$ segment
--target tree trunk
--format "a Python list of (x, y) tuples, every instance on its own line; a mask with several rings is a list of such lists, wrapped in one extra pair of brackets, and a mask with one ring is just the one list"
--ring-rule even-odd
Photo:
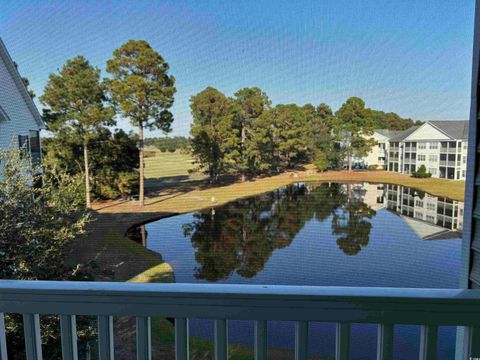
[[(242, 156), (242, 162), (243, 162), (242, 166), (246, 165), (245, 164), (245, 157), (246, 137), (246, 129), (245, 124), (242, 125), (241, 136)], [(242, 168), (241, 179), (242, 182), (245, 182), (246, 180), (245, 168)]]
[(139, 145), (139, 203), (142, 208), (144, 205), (144, 157), (143, 136), (143, 124), (140, 124), (139, 127), (138, 137)]
[(89, 142), (85, 141), (84, 140), (83, 148), (84, 156), (84, 160), (85, 180), (85, 188), (86, 202), (86, 206), (89, 210), (91, 207), (90, 186), (89, 177), (89, 170), (88, 151), (87, 147)]
[(352, 156), (351, 151), (348, 151), (348, 171), (351, 172), (352, 168)]

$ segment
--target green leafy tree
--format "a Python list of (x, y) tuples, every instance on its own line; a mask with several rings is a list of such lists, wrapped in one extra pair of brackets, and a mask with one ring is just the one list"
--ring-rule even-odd
[[(47, 173), (42, 173), (37, 169), (31, 167), (30, 161), (17, 151), (0, 152), (0, 233), (0, 278), (18, 280), (90, 280), (89, 276), (79, 267), (68, 265), (65, 257), (67, 244), (85, 232), (85, 224), (89, 220), (85, 205), (84, 195), (79, 189), (82, 178), (63, 175), (57, 176)], [(41, 318), (41, 328), (44, 357), (48, 359), (61, 358), (60, 338), (57, 319), (53, 316), (46, 315)], [(6, 325), (9, 359), (24, 359), (24, 348), (22, 323), (20, 314), (6, 314)], [(79, 320), (79, 342), (83, 344), (94, 335), (91, 327)], [(31, 186), (41, 180), (42, 187)]]
[(374, 125), (365, 108), (365, 104), (363, 100), (357, 97), (351, 97), (346, 101), (336, 113), (337, 120), (334, 129), (337, 138), (340, 139), (343, 148), (346, 154), (348, 162), (348, 170), (351, 171), (352, 167), (352, 160), (354, 155), (361, 156), (369, 152), (372, 146), (375, 145), (375, 141), (371, 137), (374, 131)]
[[(90, 140), (88, 144), (90, 159), (90, 175), (92, 187), (91, 191), (94, 198), (106, 199), (115, 199), (121, 195), (125, 196), (136, 194), (138, 190), (138, 170), (139, 160), (137, 144), (137, 136), (132, 133), (128, 134), (121, 130), (111, 131), (107, 128), (101, 128), (95, 139)], [(83, 166), (81, 161), (83, 148), (82, 142), (68, 133), (58, 132), (52, 137), (45, 138), (42, 143), (43, 157), (43, 165), (50, 173), (57, 174), (65, 173), (74, 176), (82, 174)], [(137, 180), (133, 181), (134, 176)]]
[(144, 129), (159, 129), (165, 132), (170, 132), (173, 116), (169, 110), (173, 104), (176, 90), (174, 77), (168, 74), (169, 66), (162, 56), (156, 51), (145, 40), (130, 40), (114, 51), (113, 56), (107, 63), (107, 71), (113, 77), (106, 82), (113, 101), (120, 111), (123, 117), (128, 118), (133, 126), (138, 127), (139, 155), (139, 199), (140, 205), (144, 206)]
[(406, 119), (401, 117), (397, 114), (392, 112), (387, 113), (383, 111), (371, 109), (367, 109), (368, 118), (370, 117), (376, 129), (402, 130), (405, 130), (417, 124), (411, 119)]
[(196, 162), (209, 176), (211, 183), (217, 182), (219, 175), (235, 171), (236, 165), (240, 159), (240, 148), (239, 131), (238, 126), (235, 126), (235, 115), (233, 103), (226, 96), (216, 89), (208, 87), (190, 99), (190, 104), (193, 121), (191, 127), (191, 149)]
[(308, 159), (308, 123), (304, 112), (300, 107), (293, 105), (278, 105), (273, 109), (266, 111), (253, 122), (252, 127), (254, 134), (252, 141), (250, 152), (252, 155), (255, 167), (259, 173), (266, 172), (278, 172), (284, 169), (290, 168)]
[(271, 103), (266, 93), (257, 87), (253, 87), (249, 88), (243, 88), (235, 93), (235, 100), (239, 108), (238, 115), (240, 123), (241, 133), (241, 157), (238, 165), (241, 175), (242, 182), (246, 180), (246, 172), (250, 170), (252, 166), (250, 161), (250, 157), (248, 153), (249, 148), (247, 144), (249, 142), (252, 135), (252, 122), (256, 119), (266, 110), (270, 107)]
[(314, 164), (317, 170), (322, 172), (328, 170), (329, 166), (329, 163), (326, 155), (324, 151), (320, 150), (317, 150), (315, 155), (315, 159)]
[(80, 139), (83, 147), (86, 206), (91, 207), (89, 158), (88, 143), (97, 136), (99, 129), (106, 125), (111, 125), (115, 124), (113, 107), (105, 106), (105, 95), (104, 88), (100, 82), (100, 70), (94, 67), (81, 55), (67, 61), (58, 74), (51, 74), (40, 100), (48, 109), (45, 118), (48, 129), (54, 133), (61, 132), (66, 135)]

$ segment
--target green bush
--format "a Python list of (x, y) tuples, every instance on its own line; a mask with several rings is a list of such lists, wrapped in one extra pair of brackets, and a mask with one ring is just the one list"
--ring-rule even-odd
[(380, 165), (374, 164), (373, 165), (369, 165), (368, 168), (368, 170), (378, 170), (379, 166)]
[(319, 150), (316, 151), (314, 165), (318, 171), (322, 172), (328, 170), (329, 166), (329, 162), (326, 155), (323, 151)]
[(118, 175), (118, 189), (123, 199), (127, 198), (131, 195), (136, 194), (139, 184), (139, 176), (137, 172), (123, 172)]
[(426, 167), (423, 165), (421, 165), (417, 171), (412, 173), (412, 177), (417, 178), (429, 178), (433, 175), (429, 172), (427, 172)]

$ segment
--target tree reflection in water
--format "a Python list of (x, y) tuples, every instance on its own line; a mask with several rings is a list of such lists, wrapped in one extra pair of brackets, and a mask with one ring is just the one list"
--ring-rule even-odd
[(245, 278), (251, 278), (263, 269), (274, 250), (288, 247), (301, 229), (311, 220), (324, 221), (332, 217), (332, 234), (339, 236), (337, 243), (346, 255), (355, 255), (368, 243), (370, 231), (372, 226), (368, 220), (375, 216), (375, 211), (358, 199), (354, 199), (350, 186), (335, 183), (325, 184), (299, 184), (282, 188), (270, 193), (256, 197), (232, 202), (219, 208), (194, 214), (194, 221), (183, 226), (185, 236), (190, 237), (198, 266), (195, 270), (195, 278), (214, 282), (225, 279), (235, 273)]

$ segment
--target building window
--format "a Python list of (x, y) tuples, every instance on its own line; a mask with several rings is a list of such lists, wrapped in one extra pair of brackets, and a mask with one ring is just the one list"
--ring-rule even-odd
[(426, 149), (426, 145), (428, 145), (424, 142), (419, 142), (418, 145), (418, 149)]
[(428, 215), (426, 215), (426, 221), (433, 223), (435, 223), (435, 219), (434, 216)]
[(433, 175), (436, 175), (437, 173), (437, 169), (435, 168), (429, 168), (429, 172)]
[(467, 157), (464, 155), (462, 160), (463, 164), (466, 164)]
[(437, 162), (438, 160), (438, 156), (436, 155), (429, 155), (429, 161), (432, 162)]
[(466, 176), (466, 170), (462, 170), (462, 178), (465, 178)]
[(33, 165), (39, 165), (41, 162), (41, 153), (40, 140), (39, 131), (37, 130), (30, 130), (29, 133), (29, 137), (30, 153)]
[(424, 220), (423, 219), (423, 213), (419, 212), (415, 212), (415, 218), (420, 219)]
[(418, 155), (418, 160), (421, 161), (425, 161), (426, 159), (426, 155)]
[(418, 198), (415, 202), (415, 206), (423, 207), (423, 202), (422, 200), (418, 200)]
[(427, 203), (427, 207), (426, 205), (427, 210), (430, 210), (435, 211), (436, 209), (436, 207), (434, 203)]
[(431, 142), (430, 145), (430, 149), (438, 149), (438, 142)]

